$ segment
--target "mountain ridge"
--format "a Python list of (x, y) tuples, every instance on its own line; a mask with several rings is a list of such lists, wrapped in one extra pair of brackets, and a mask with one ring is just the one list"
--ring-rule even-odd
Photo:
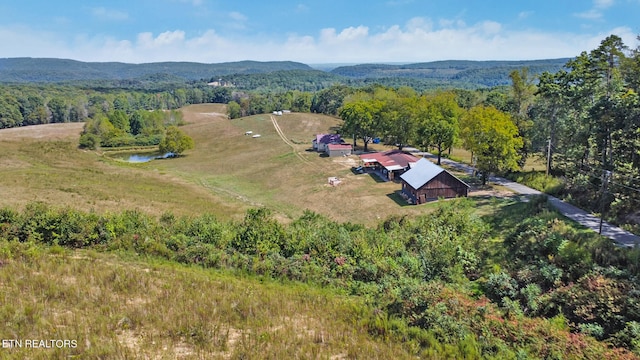
[(324, 71), (303, 63), (291, 61), (260, 61), (248, 60), (218, 63), (206, 63), (179, 61), (159, 62), (136, 64), (117, 62), (84, 62), (70, 59), (21, 57), (19, 58), (0, 58), (0, 83), (52, 83), (105, 80), (111, 81), (161, 79), (169, 79), (180, 82), (205, 81), (215, 80), (226, 77), (249, 76), (263, 76), (293, 71), (296, 77), (302, 77), (312, 82), (318, 80), (318, 72), (322, 71), (333, 78), (324, 81), (340, 83), (369, 82), (376, 81), (384, 83), (392, 79), (412, 81), (416, 83), (428, 81), (434, 84), (444, 82), (453, 86), (470, 84), (474, 87), (488, 87), (506, 85), (510, 80), (509, 75), (511, 71), (525, 67), (529, 69), (529, 74), (534, 76), (546, 71), (553, 72), (563, 69), (569, 58), (534, 60), (494, 60), (486, 61), (464, 60), (447, 60), (413, 63), (368, 63), (338, 66), (333, 68), (328, 64), (324, 64)]

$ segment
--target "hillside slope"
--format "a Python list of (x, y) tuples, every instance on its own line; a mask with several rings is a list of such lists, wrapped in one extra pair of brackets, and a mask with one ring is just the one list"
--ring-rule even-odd
[(116, 80), (144, 78), (153, 75), (167, 75), (176, 77), (186, 80), (193, 80), (208, 79), (231, 74), (248, 74), (263, 73), (282, 70), (313, 70), (307, 65), (290, 61), (272, 62), (244, 61), (213, 64), (208, 64), (189, 62), (164, 62), (140, 64), (131, 64), (115, 62), (86, 62), (64, 59), (42, 58), (5, 58), (0, 60), (0, 82), (57, 82), (77, 80)]
[(460, 83), (469, 83), (487, 86), (505, 85), (510, 83), (509, 75), (511, 71), (527, 67), (530, 74), (535, 75), (546, 71), (551, 72), (556, 72), (563, 68), (568, 59), (559, 59), (520, 61), (474, 61), (454, 60), (398, 65), (374, 64), (367, 64), (338, 67), (330, 72), (334, 74), (356, 79), (374, 78), (378, 79), (387, 78), (408, 78), (442, 80)]
[(510, 84), (509, 72), (526, 67), (531, 75), (536, 75), (546, 71), (555, 72), (563, 68), (568, 59), (558, 59), (523, 61), (440, 61), (400, 65), (378, 64), (364, 64), (338, 67), (328, 72), (317, 70), (305, 64), (288, 61), (260, 62), (256, 61), (245, 61), (210, 64), (187, 62), (166, 62), (139, 64), (130, 64), (114, 62), (97, 63), (62, 59), (38, 58), (0, 58), (0, 83), (50, 83), (90, 81), (142, 81), (178, 83), (222, 78), (240, 88), (248, 90), (272, 90), (293, 89), (307, 91), (315, 91), (337, 83), (361, 86), (374, 82), (389, 86), (412, 86), (420, 89), (442, 87), (479, 88)]
[[(15, 343), (5, 343), (0, 350), (0, 359), (66, 359), (70, 358), (163, 359), (315, 358), (322, 357), (340, 359), (349, 357), (410, 359), (411, 355), (406, 346), (367, 334), (365, 326), (356, 324), (368, 309), (357, 299), (338, 296), (329, 291), (296, 284), (283, 285), (269, 280), (232, 276), (227, 273), (163, 262), (131, 260), (92, 251), (71, 251), (56, 247), (49, 248), (0, 240), (0, 285), (5, 298), (13, 299), (10, 303), (0, 305), (1, 330), (4, 338), (20, 340), (22, 347)], [(26, 345), (25, 339), (43, 339), (68, 340), (67, 346), (31, 347)]]

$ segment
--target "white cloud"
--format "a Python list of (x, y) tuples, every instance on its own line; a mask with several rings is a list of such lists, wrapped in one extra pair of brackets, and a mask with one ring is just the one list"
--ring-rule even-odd
[(37, 32), (25, 27), (14, 27), (0, 26), (0, 42), (15, 44), (10, 47), (0, 47), (0, 57), (51, 57), (68, 58), (86, 61), (116, 61), (134, 63), (142, 63), (162, 61), (191, 61), (207, 63), (246, 60), (270, 61), (275, 60), (288, 60), (309, 63), (322, 63), (420, 62), (451, 59), (472, 60), (514, 60), (571, 57), (596, 48), (602, 40), (611, 34), (618, 34), (627, 45), (634, 46), (636, 34), (629, 28), (615, 28), (599, 34), (557, 33), (538, 31), (510, 31), (499, 23), (488, 21), (470, 25), (459, 22), (440, 22), (437, 27), (428, 19), (415, 18), (402, 25), (393, 25), (379, 31), (373, 31), (365, 25), (347, 27), (342, 29), (326, 28), (315, 34), (294, 34), (285, 39), (227, 37), (211, 29), (193, 35), (179, 29), (158, 33), (144, 32), (131, 39), (96, 36), (78, 35), (71, 39), (64, 38), (52, 33)]
[(616, 0), (594, 0), (594, 6), (595, 8), (604, 9), (608, 8), (614, 5), (615, 1)]
[(155, 37), (150, 32), (140, 33), (137, 38), (137, 45), (144, 49), (152, 49), (170, 46), (173, 45), (179, 45), (183, 43), (185, 39), (185, 35), (184, 31), (176, 30), (178, 31), (170, 31), (164, 32)]
[(118, 21), (127, 20), (129, 16), (128, 13), (121, 11), (111, 9), (107, 9), (103, 7), (92, 8), (92, 15), (97, 18), (102, 20), (113, 21)]
[(231, 12), (229, 15), (230, 18), (236, 21), (243, 21), (243, 22), (247, 20), (247, 17), (241, 13), (237, 12)]
[(585, 19), (592, 20), (596, 20), (601, 19), (603, 15), (601, 11), (594, 9), (592, 9), (587, 11), (579, 13), (575, 13), (574, 16)]
[(585, 19), (590, 20), (600, 20), (603, 16), (603, 11), (607, 9), (615, 4), (615, 0), (593, 0), (593, 7), (589, 10), (583, 12), (575, 13), (574, 12), (574, 16)]
[(246, 29), (246, 25), (248, 18), (248, 17), (243, 14), (239, 12), (231, 12), (227, 15), (230, 21), (225, 24), (227, 27), (233, 29), (238, 30), (242, 30)]
[[(414, 17), (407, 22), (405, 26), (407, 31), (411, 31), (420, 30), (429, 31), (433, 28), (433, 24), (431, 20), (426, 18), (418, 17)], [(440, 26), (442, 27), (455, 26), (455, 21), (440, 20)]]
[(523, 11), (518, 14), (518, 19), (523, 20), (521, 19), (525, 19), (531, 16), (535, 12), (531, 11)]
[(295, 8), (295, 12), (298, 13), (307, 13), (311, 10), (310, 9), (307, 5), (303, 4), (298, 4)]

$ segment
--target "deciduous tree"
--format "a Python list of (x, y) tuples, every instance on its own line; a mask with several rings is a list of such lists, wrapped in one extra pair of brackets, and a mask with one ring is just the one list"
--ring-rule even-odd
[(422, 98), (417, 111), (417, 136), (416, 143), (424, 147), (434, 146), (437, 150), (437, 164), (441, 165), (441, 153), (452, 146), (458, 133), (459, 125), (459, 118), (463, 112), (458, 105), (455, 99), (455, 95), (450, 92), (445, 93), (440, 93)]
[(518, 150), (522, 145), (522, 140), (518, 134), (518, 129), (508, 114), (500, 111), (493, 107), (476, 106), (463, 116), (461, 123), (461, 135), (466, 149), (472, 152), (477, 160), (477, 168), (481, 172), (484, 185), (490, 173), (517, 169), (519, 156)]
[(195, 144), (192, 138), (187, 135), (176, 126), (171, 126), (167, 128), (165, 138), (160, 142), (159, 146), (160, 152), (167, 153), (172, 153), (176, 155), (180, 155), (185, 151), (193, 148)]

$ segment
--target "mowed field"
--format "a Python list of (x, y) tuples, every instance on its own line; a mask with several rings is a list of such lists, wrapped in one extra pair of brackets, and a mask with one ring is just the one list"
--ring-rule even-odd
[(68, 123), (31, 126), (0, 130), (0, 207), (8, 206), (21, 208), (31, 202), (43, 202), (62, 207), (71, 207), (85, 211), (108, 212), (118, 212), (124, 210), (137, 210), (156, 215), (168, 212), (185, 215), (198, 211), (208, 211), (222, 214), (235, 212), (237, 208), (228, 206), (203, 188), (169, 174), (151, 170), (145, 167), (113, 160), (102, 152), (78, 150), (78, 141), (83, 123)]
[[(357, 156), (333, 158), (323, 157), (311, 150), (311, 141), (316, 134), (332, 131), (341, 120), (324, 115), (291, 113), (282, 116), (260, 115), (231, 120), (227, 120), (225, 106), (218, 104), (190, 105), (182, 109), (187, 125), (180, 128), (195, 139), (195, 148), (179, 158), (132, 164), (105, 153), (77, 149), (77, 142), (83, 124), (55, 124), (0, 130), (0, 169), (1, 205), (20, 206), (35, 201), (99, 212), (135, 209), (157, 215), (167, 212), (184, 215), (208, 212), (224, 218), (240, 218), (248, 208), (263, 206), (270, 208), (278, 218), (286, 222), (299, 216), (307, 209), (340, 221), (372, 224), (391, 215), (411, 215), (430, 211), (434, 205), (411, 206), (402, 201), (398, 194), (400, 183), (383, 182), (367, 174), (354, 174), (351, 169), (359, 164)], [(328, 184), (328, 177), (337, 177), (343, 182), (335, 187)], [(248, 131), (261, 135), (258, 139), (244, 134)]]
[[(316, 134), (330, 131), (340, 124), (339, 119), (323, 115), (294, 113), (277, 116), (266, 114), (231, 120), (218, 115), (225, 111), (217, 105), (197, 105), (183, 109), (185, 120), (190, 124), (182, 128), (195, 139), (196, 147), (183, 158), (149, 164), (160, 171), (171, 173), (202, 186), (226, 201), (244, 207), (265, 206), (274, 210), (278, 216), (284, 219), (295, 219), (306, 209), (326, 215), (336, 220), (363, 223), (372, 223), (391, 214), (414, 214), (426, 211), (428, 207), (409, 206), (401, 202), (396, 192), (400, 190), (400, 183), (382, 182), (367, 174), (354, 174), (351, 169), (359, 164), (357, 156), (332, 158), (324, 157), (310, 149), (312, 140)], [(328, 177), (337, 177), (343, 182), (335, 187), (328, 184)], [(258, 139), (244, 133), (248, 131), (261, 135)], [(275, 128), (274, 119), (281, 130), (281, 135)]]

